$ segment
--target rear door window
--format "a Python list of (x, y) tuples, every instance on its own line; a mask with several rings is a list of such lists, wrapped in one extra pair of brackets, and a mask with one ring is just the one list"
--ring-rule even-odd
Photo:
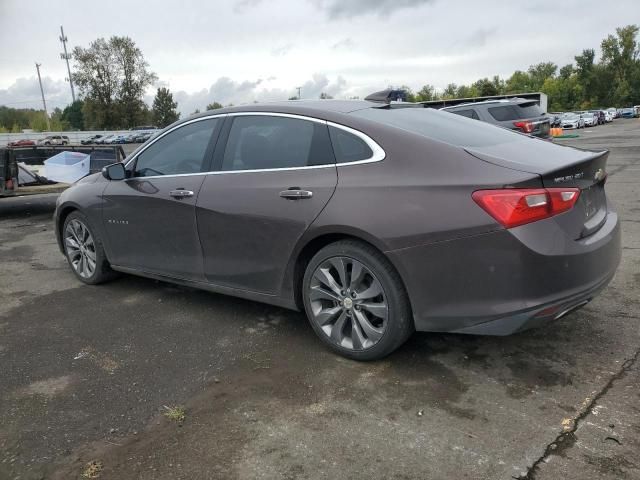
[(326, 124), (297, 118), (263, 115), (247, 115), (235, 117), (229, 133), (222, 163), (222, 171), (231, 171), (295, 168), (335, 163), (328, 132)]

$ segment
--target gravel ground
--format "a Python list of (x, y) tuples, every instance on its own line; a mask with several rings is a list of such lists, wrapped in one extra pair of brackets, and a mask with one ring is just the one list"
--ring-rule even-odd
[[(92, 474), (101, 479), (337, 479), (451, 479), (531, 479), (640, 478), (640, 175), (640, 120), (618, 120), (612, 124), (580, 132), (581, 138), (561, 141), (584, 148), (610, 148), (608, 192), (623, 220), (623, 258), (617, 275), (609, 287), (587, 307), (545, 328), (503, 338), (418, 333), (402, 348), (382, 362), (356, 363), (333, 355), (320, 345), (302, 314), (260, 304), (128, 276), (97, 288), (76, 282), (56, 247), (50, 219), (56, 196), (0, 199), (0, 456), (0, 479), (73, 479)], [(184, 419), (171, 420), (164, 414), (176, 406), (184, 409)]]

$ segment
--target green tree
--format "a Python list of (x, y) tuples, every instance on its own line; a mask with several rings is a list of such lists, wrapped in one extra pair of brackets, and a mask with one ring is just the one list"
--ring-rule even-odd
[(155, 98), (154, 98), (152, 110), (153, 114), (153, 124), (159, 127), (163, 128), (179, 119), (179, 114), (177, 110), (178, 103), (173, 100), (173, 96), (168, 88), (160, 87), (157, 91)]
[(495, 82), (495, 77), (493, 81), (487, 78), (483, 78), (476, 81), (472, 85), (477, 91), (477, 96), (494, 96), (500, 94), (499, 88)]
[(417, 101), (429, 101), (436, 100), (437, 96), (435, 92), (435, 86), (428, 84), (426, 84), (419, 90), (415, 96)]
[(531, 89), (535, 91), (539, 91), (542, 87), (545, 81), (549, 78), (553, 78), (555, 75), (557, 70), (557, 66), (552, 62), (542, 62), (535, 65), (531, 65), (528, 70), (528, 73), (531, 80)]
[(39, 132), (43, 132), (48, 130), (46, 118), (44, 112), (41, 112), (41, 115), (36, 115), (31, 119), (29, 127), (33, 130)]
[(214, 101), (206, 106), (206, 111), (219, 109), (224, 108), (222, 104), (218, 102)]
[(443, 91), (442, 95), (442, 99), (452, 99), (456, 97), (457, 93), (457, 85), (454, 83), (449, 83), (445, 88)]
[(79, 88), (85, 99), (83, 110), (85, 120), (91, 127), (104, 128), (113, 128), (132, 127), (140, 123), (145, 114), (144, 103), (142, 98), (147, 87), (157, 80), (156, 74), (150, 71), (141, 51), (129, 37), (112, 36), (108, 41), (103, 38), (96, 39), (88, 48), (75, 47), (73, 51), (74, 65), (73, 81)]
[(77, 100), (65, 108), (62, 113), (62, 120), (67, 122), (72, 130), (84, 130), (84, 119), (83, 110), (84, 102), (81, 100)]

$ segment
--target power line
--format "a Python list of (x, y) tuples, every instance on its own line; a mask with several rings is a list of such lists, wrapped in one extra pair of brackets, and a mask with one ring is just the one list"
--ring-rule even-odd
[(60, 27), (61, 34), (59, 38), (63, 46), (64, 52), (60, 54), (61, 58), (65, 60), (68, 72), (68, 78), (65, 80), (68, 80), (70, 85), (72, 98), (74, 104), (76, 100), (75, 95), (73, 83), (69, 63), (69, 59), (71, 58), (71, 54), (68, 55), (66, 45), (67, 41), (67, 37), (64, 35), (63, 26)]

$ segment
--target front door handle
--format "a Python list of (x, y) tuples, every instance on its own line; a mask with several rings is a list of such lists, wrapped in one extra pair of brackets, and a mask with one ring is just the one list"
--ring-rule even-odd
[(292, 200), (307, 199), (313, 197), (313, 192), (296, 188), (292, 188), (287, 190), (279, 192), (279, 196), (283, 198)]
[(178, 190), (173, 190), (169, 192), (169, 195), (177, 199), (180, 199), (188, 197), (192, 197), (195, 193), (193, 191), (181, 189), (176, 189)]

